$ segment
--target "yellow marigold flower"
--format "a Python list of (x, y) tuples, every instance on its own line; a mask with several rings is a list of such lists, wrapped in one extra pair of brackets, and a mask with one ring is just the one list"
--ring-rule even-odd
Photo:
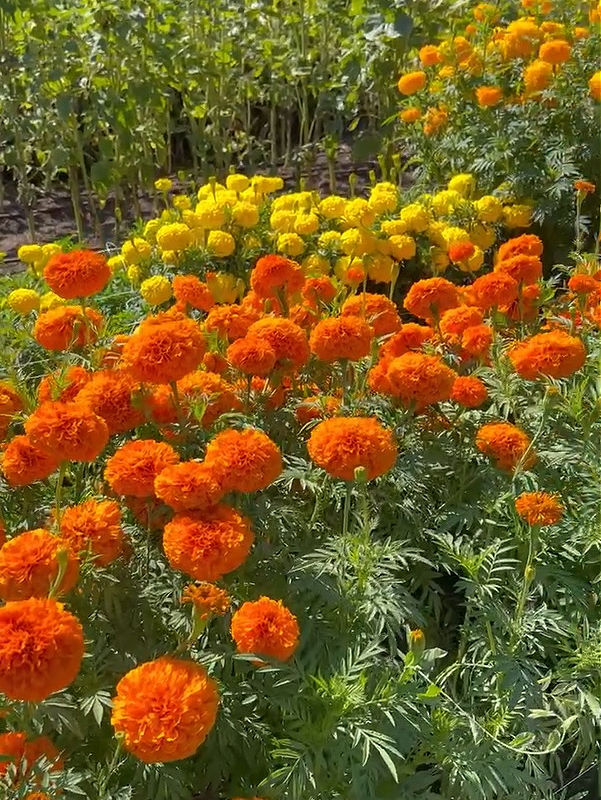
[(232, 235), (226, 232), (218, 230), (211, 230), (208, 236), (206, 246), (208, 251), (213, 255), (217, 257), (229, 257), (234, 253), (236, 245), (234, 238)]
[(386, 255), (377, 253), (370, 256), (366, 262), (367, 266), (368, 275), (370, 279), (376, 282), (386, 283), (390, 283), (394, 276), (394, 272), (398, 269), (393, 259)]
[(573, 37), (577, 40), (588, 38), (589, 34), (588, 28), (580, 26), (576, 26), (573, 31)]
[(430, 258), (433, 272), (438, 275), (444, 272), (449, 265), (450, 261), (445, 249), (433, 247), (430, 251)]
[(432, 209), (437, 216), (447, 216), (453, 209), (459, 205), (463, 199), (462, 194), (453, 188), (448, 188), (450, 189), (440, 191), (433, 195), (430, 201)]
[(169, 300), (172, 296), (172, 290), (170, 281), (165, 276), (157, 275), (146, 279), (141, 283), (140, 292), (145, 301), (151, 305), (159, 305)]
[(591, 78), (588, 83), (590, 95), (597, 101), (601, 100), (601, 71), (597, 71)]
[(34, 244), (29, 245), (23, 245), (18, 248), (17, 255), (20, 261), (26, 264), (32, 264), (37, 261), (40, 261), (43, 257), (43, 250), (42, 246)]
[(554, 73), (553, 68), (551, 64), (541, 60), (535, 60), (525, 68), (523, 75), (524, 83), (527, 92), (537, 92), (546, 89), (552, 81)]
[(68, 302), (51, 291), (50, 291), (43, 294), (40, 299), (40, 311), (43, 312), (51, 310), (55, 308)]
[(215, 230), (221, 228), (224, 224), (226, 220), (226, 216), (224, 211), (211, 197), (201, 201), (196, 205), (195, 212), (199, 222), (200, 227), (209, 230)]
[(435, 221), (431, 222), (427, 229), (426, 233), (428, 237), (433, 243), (446, 250), (447, 245), (445, 239), (444, 232), (447, 226), (445, 222), (441, 220), (442, 221)]
[(431, 220), (429, 211), (421, 205), (417, 203), (412, 203), (402, 208), (400, 212), (400, 219), (407, 227), (407, 232), (422, 232), (426, 230)]
[[(173, 265), (177, 265), (179, 260), (179, 256), (177, 252), (172, 250), (164, 250), (161, 255), (163, 263), (168, 266)], [(140, 275), (144, 274), (141, 271)]]
[(381, 222), (380, 229), (381, 231), (388, 236), (401, 235), (407, 232), (408, 228), (406, 223), (399, 219), (394, 219), (392, 220), (385, 220)]
[(262, 191), (267, 194), (274, 193), (283, 189), (284, 185), (283, 179), (279, 176), (274, 176), (272, 177), (268, 177), (264, 179), (264, 187)]
[(144, 228), (144, 236), (150, 244), (156, 244), (156, 235), (158, 231), (162, 226), (161, 220), (157, 219), (150, 219), (146, 224)]
[(312, 254), (305, 258), (302, 263), (303, 268), (306, 275), (325, 274), (330, 273), (330, 263), (328, 259), (318, 254)]
[(330, 195), (321, 200), (318, 207), (319, 213), (327, 219), (334, 219), (342, 217), (344, 213), (346, 204), (346, 199), (343, 197), (335, 195)]
[(427, 82), (427, 77), (425, 72), (421, 71), (414, 71), (403, 75), (399, 78), (397, 86), (400, 93), (404, 95), (411, 95), (423, 89)]
[(390, 253), (393, 258), (397, 260), (408, 260), (412, 258), (416, 255), (416, 242), (411, 236), (402, 234), (400, 235), (392, 235), (389, 240), (390, 246)]
[(231, 208), (238, 202), (239, 198), (238, 193), (234, 192), (236, 191), (227, 190), (218, 191), (215, 197), (215, 202), (222, 210), (226, 208)]
[(451, 191), (455, 191), (464, 198), (469, 197), (475, 188), (475, 180), (472, 174), (466, 173), (458, 174), (451, 178), (448, 183), (448, 189)]
[(114, 273), (119, 270), (125, 269), (127, 265), (123, 256), (119, 254), (119, 255), (112, 256), (106, 261), (112, 273)]
[(184, 223), (172, 223), (163, 226), (159, 229), (156, 235), (156, 240), (158, 245), (163, 251), (167, 250), (176, 252), (184, 250), (190, 244), (191, 236), (189, 228)]
[(156, 190), (164, 193), (168, 192), (172, 189), (173, 183), (169, 178), (160, 178), (154, 181), (154, 186)]
[(289, 193), (280, 196), (274, 199), (271, 204), (271, 212), (273, 213), (277, 211), (293, 211), (297, 208), (296, 193)]
[(395, 187), (390, 190), (383, 190), (375, 191), (376, 187), (374, 187), (368, 201), (368, 207), (378, 215), (395, 211), (398, 204), (398, 193)]
[[(450, 65), (445, 65), (438, 70), (438, 75), (441, 80), (447, 80), (453, 78), (455, 74), (455, 68)], [(435, 93), (434, 89), (430, 89)]]
[(479, 270), (482, 266), (484, 262), (484, 254), (481, 248), (475, 245), (474, 253), (465, 260), (459, 263), (458, 265), (461, 271), (473, 273)]
[(456, 226), (446, 226), (443, 231), (443, 235), (447, 246), (461, 242), (465, 242), (470, 241), (469, 233), (463, 228)]
[(35, 290), (24, 288), (16, 289), (9, 293), (6, 300), (8, 306), (15, 312), (21, 314), (27, 314), (34, 310), (37, 310), (40, 306), (40, 297)]
[(343, 232), (340, 242), (340, 247), (345, 254), (351, 256), (362, 256), (373, 251), (376, 247), (375, 242), (375, 238), (365, 231), (357, 228), (350, 228)]
[(234, 173), (227, 176), (226, 181), (226, 185), (227, 189), (232, 190), (239, 193), (244, 191), (250, 186), (250, 182), (249, 178), (242, 174)]
[(331, 249), (340, 249), (340, 246), (342, 234), (338, 231), (326, 231), (320, 235), (318, 239), (318, 246), (322, 249), (328, 250)]
[(305, 235), (309, 235), (316, 232), (319, 227), (319, 219), (314, 213), (301, 213), (296, 216), (294, 225), (294, 229), (297, 234)]
[(375, 218), (375, 213), (369, 208), (368, 203), (364, 198), (355, 198), (346, 202), (344, 213), (344, 218), (347, 223), (352, 226), (368, 226), (372, 224)]
[(469, 235), (472, 242), (478, 247), (484, 251), (493, 246), (496, 240), (496, 233), (494, 228), (480, 224), (476, 224), (470, 231)]
[(228, 273), (207, 273), (206, 280), (209, 290), (216, 303), (221, 304), (233, 304), (244, 294), (245, 288), (244, 281)]
[(288, 233), (292, 231), (296, 218), (295, 212), (290, 210), (279, 210), (272, 213), (270, 217), (270, 227), (279, 233)]
[(526, 228), (530, 226), (532, 219), (532, 213), (533, 209), (530, 205), (522, 204), (515, 204), (503, 207), (503, 214), (505, 225), (509, 228)]
[(571, 52), (571, 46), (566, 40), (552, 40), (543, 43), (540, 47), (539, 52), (539, 59), (553, 65), (565, 63), (570, 58)]
[(187, 210), (191, 208), (191, 201), (189, 197), (185, 195), (175, 195), (172, 200), (173, 206), (177, 209), (181, 211)]
[(493, 223), (498, 221), (501, 217), (503, 213), (503, 207), (501, 201), (493, 195), (484, 195), (484, 196), (475, 201), (474, 205), (478, 219), (483, 222)]
[(246, 228), (252, 228), (259, 222), (259, 211), (257, 206), (247, 201), (239, 201), (233, 206), (232, 213), (232, 217), (235, 223), (241, 227)]
[(201, 187), (200, 188), (197, 193), (197, 199), (200, 201), (209, 198), (213, 198), (217, 192), (226, 188), (223, 184), (220, 183), (215, 180), (213, 180)]
[(150, 257), (152, 250), (151, 245), (143, 238), (136, 237), (132, 240), (130, 239), (124, 242), (121, 249), (121, 253), (126, 264), (128, 265), (137, 264)]
[(277, 243), (277, 247), (278, 251), (289, 256), (295, 257), (301, 254), (305, 249), (305, 243), (299, 235), (295, 233), (282, 233), (278, 236)]

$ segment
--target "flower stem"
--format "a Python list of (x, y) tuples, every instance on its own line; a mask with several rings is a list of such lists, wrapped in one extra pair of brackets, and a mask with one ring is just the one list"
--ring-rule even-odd
[(55, 510), (56, 522), (59, 533), (60, 532), (61, 526), (61, 503), (63, 483), (66, 471), (67, 462), (63, 460), (60, 464), (56, 482), (55, 495)]

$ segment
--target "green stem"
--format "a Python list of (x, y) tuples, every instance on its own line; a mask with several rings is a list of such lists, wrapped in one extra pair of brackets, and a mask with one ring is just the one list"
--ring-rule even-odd
[(352, 495), (352, 484), (347, 482), (346, 488), (346, 492), (344, 504), (343, 517), (343, 526), (342, 531), (343, 539), (347, 537), (349, 529), (350, 510)]
[(67, 466), (67, 461), (63, 461), (60, 463), (55, 490), (55, 510), (56, 522), (59, 533), (60, 532), (61, 526), (61, 502), (63, 483)]

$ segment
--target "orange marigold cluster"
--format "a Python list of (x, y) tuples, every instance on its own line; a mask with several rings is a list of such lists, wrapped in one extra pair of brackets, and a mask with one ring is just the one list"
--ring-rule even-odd
[(265, 377), (269, 375), (275, 367), (276, 359), (275, 351), (265, 339), (255, 336), (245, 336), (231, 343), (227, 350), (227, 358), (231, 365), (245, 374)]
[(509, 275), (519, 284), (527, 285), (536, 283), (542, 276), (542, 262), (538, 256), (522, 254), (519, 254), (499, 261), (495, 266), (495, 271), (503, 272)]
[(109, 439), (109, 430), (104, 420), (90, 409), (88, 405), (77, 400), (68, 403), (58, 402), (44, 402), (25, 422), (25, 431), (33, 445), (42, 449), (61, 460), (66, 460), (87, 462), (94, 461), (104, 449)]
[(95, 343), (104, 321), (102, 315), (92, 308), (85, 308), (85, 314), (80, 306), (60, 306), (49, 310), (39, 315), (34, 326), (33, 333), (35, 339), (45, 349), (53, 351), (62, 351), (86, 346)]
[(251, 289), (261, 298), (270, 298), (277, 294), (278, 290), (291, 294), (298, 292), (302, 288), (304, 281), (303, 271), (298, 263), (282, 256), (271, 254), (259, 258), (251, 272), (250, 277)]
[(203, 582), (199, 584), (191, 584), (186, 587), (182, 594), (181, 602), (193, 604), (195, 612), (199, 619), (204, 620), (208, 619), (213, 615), (224, 615), (230, 609), (230, 599), (227, 592), (214, 584), (207, 582)]
[(139, 389), (139, 385), (131, 375), (123, 371), (110, 369), (97, 372), (91, 376), (75, 399), (85, 404), (106, 422), (110, 435), (125, 432), (139, 426), (144, 420), (144, 415), (135, 400), (135, 396)]
[(59, 453), (50, 453), (33, 444), (28, 436), (20, 435), (13, 438), (6, 447), (1, 459), (1, 467), (5, 478), (12, 487), (24, 486), (46, 478), (58, 468), (60, 461)]
[(405, 406), (412, 407), (419, 411), (432, 404), (448, 400), (457, 374), (438, 357), (416, 352), (409, 352), (391, 361), (388, 365), (386, 375), (394, 396), (398, 397)]
[(460, 297), (456, 286), (446, 279), (437, 277), (417, 281), (411, 287), (404, 300), (404, 307), (415, 316), (427, 320), (439, 318), (446, 311), (460, 304)]
[(276, 601), (263, 595), (257, 602), (245, 602), (233, 616), (231, 626), (231, 633), (239, 652), (246, 653), (253, 653), (283, 661), (290, 659), (298, 647), (300, 632), (297, 619), (281, 601)]
[(216, 304), (207, 285), (194, 275), (177, 275), (173, 278), (172, 285), (173, 294), (178, 304), (185, 308), (189, 307), (207, 312)]
[(110, 279), (111, 271), (106, 259), (102, 254), (88, 250), (80, 249), (65, 253), (57, 253), (50, 258), (44, 269), (44, 278), (53, 292), (64, 299), (71, 299), (90, 296), (103, 290)]
[[(50, 771), (60, 771), (63, 766), (59, 751), (49, 738), (44, 735), (29, 740), (25, 732), (7, 732), (0, 735), (0, 753), (4, 758), (0, 762), (0, 776), (5, 776), (10, 765), (17, 767), (16, 782), (30, 775), (36, 762), (44, 758), (51, 764)], [(32, 798), (31, 794), (26, 798)]]
[(61, 516), (61, 537), (66, 540), (74, 552), (79, 553), (89, 552), (95, 559), (96, 563), (102, 566), (106, 566), (111, 563), (123, 553), (125, 545), (124, 534), (121, 525), (121, 512), (118, 504), (112, 500), (100, 500), (90, 499), (78, 505), (69, 507), (64, 509)]
[(309, 344), (305, 333), (300, 326), (288, 319), (276, 317), (265, 317), (253, 323), (248, 330), (248, 335), (259, 337), (268, 343), (276, 354), (276, 368), (295, 370), (300, 368), (307, 362), (309, 355)]
[(92, 373), (80, 366), (72, 366), (67, 368), (64, 372), (56, 372), (43, 377), (38, 385), (37, 394), (39, 404), (48, 401), (57, 401), (68, 402), (74, 400), (77, 395), (85, 385), (92, 378)]
[(543, 376), (555, 378), (565, 378), (576, 372), (584, 365), (586, 358), (586, 350), (581, 340), (562, 331), (552, 331), (533, 336), (514, 345), (509, 352), (509, 357), (517, 373), (522, 377), (528, 380), (535, 380)]
[(108, 459), (104, 475), (106, 480), (111, 488), (116, 494), (142, 498), (154, 496), (154, 480), (166, 467), (179, 463), (179, 456), (169, 444), (152, 440), (135, 440), (122, 445), (112, 457)]
[(311, 351), (322, 361), (331, 362), (339, 360), (359, 360), (369, 355), (371, 347), (372, 330), (362, 317), (347, 315), (339, 317), (331, 317), (324, 319), (317, 324), (311, 333), (310, 340)]
[(372, 329), (376, 337), (382, 336), (393, 333), (400, 328), (401, 322), (396, 305), (388, 298), (381, 294), (361, 293), (361, 294), (349, 297), (344, 303), (341, 309), (341, 316), (347, 316), (360, 317), (364, 318)]
[(11, 385), (3, 381), (0, 381), (0, 436), (4, 436), (14, 415), (23, 409), (23, 403), (20, 396)]
[(471, 287), (472, 292), (475, 299), (479, 306), (484, 309), (499, 308), (506, 306), (514, 302), (518, 297), (518, 282), (509, 274), (505, 272), (492, 272), (479, 277), (474, 282)]
[(220, 305), (212, 308), (207, 317), (204, 324), (206, 330), (215, 332), (222, 338), (233, 341), (246, 335), (251, 325), (259, 319), (260, 313), (259, 311), (247, 305)]
[(197, 417), (205, 428), (210, 427), (221, 414), (241, 409), (241, 405), (232, 385), (226, 381), (218, 374), (204, 371), (194, 371), (183, 378), (177, 385), (183, 409), (189, 414)]
[(156, 496), (176, 511), (195, 510), (203, 511), (217, 504), (224, 494), (222, 486), (213, 466), (202, 462), (188, 461), (166, 467), (154, 480), (154, 488)]
[(264, 432), (254, 429), (248, 428), (243, 430), (227, 429), (221, 432), (210, 441), (206, 450), (205, 463), (215, 470), (225, 491), (253, 492), (266, 488), (281, 474), (283, 466), (281, 452), (277, 445)]
[(20, 534), (7, 541), (0, 549), (0, 597), (6, 601), (23, 600), (33, 597), (47, 597), (59, 574), (60, 560), (64, 559), (64, 572), (60, 585), (54, 590), (60, 594), (68, 593), (77, 582), (79, 571), (79, 561), (66, 540), (55, 536), (45, 529), (35, 529)]
[(481, 406), (488, 398), (488, 393), (485, 385), (480, 379), (474, 376), (459, 376), (454, 381), (451, 392), (451, 399), (460, 405), (469, 408), (476, 408)]
[(511, 471), (521, 462), (524, 469), (528, 469), (536, 463), (537, 457), (531, 447), (530, 437), (520, 428), (510, 423), (502, 422), (498, 423), (487, 423), (478, 430), (476, 438), (476, 445), (479, 450), (493, 459), (500, 470)]
[(517, 255), (541, 256), (543, 252), (543, 244), (541, 239), (537, 236), (533, 234), (524, 234), (510, 239), (499, 247), (497, 255), (497, 260), (502, 261)]
[(539, 526), (555, 524), (562, 518), (564, 509), (558, 497), (555, 495), (544, 492), (525, 492), (515, 499), (515, 508), (520, 517), (524, 519), (530, 526)]
[(389, 471), (394, 465), (397, 455), (397, 448), (392, 432), (382, 426), (377, 419), (366, 417), (339, 417), (321, 421), (313, 430), (308, 441), (307, 448), (311, 459), (332, 476), (348, 481), (353, 481), (359, 468), (365, 471), (366, 480), (371, 480)]
[(295, 417), (302, 426), (313, 420), (320, 419), (334, 415), (339, 410), (341, 403), (340, 399), (336, 397), (324, 395), (318, 395), (305, 398), (299, 403), (295, 409)]

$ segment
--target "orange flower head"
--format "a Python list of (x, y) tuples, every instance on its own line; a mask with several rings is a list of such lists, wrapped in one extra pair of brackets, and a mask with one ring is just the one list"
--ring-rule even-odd
[(379, 337), (396, 332), (401, 327), (401, 321), (395, 304), (385, 296), (380, 294), (363, 293), (348, 298), (344, 303), (341, 310), (341, 316), (352, 316), (364, 318), (373, 330), (375, 336)]
[(540, 286), (537, 284), (530, 284), (522, 287), (520, 298), (515, 300), (511, 305), (501, 307), (501, 311), (512, 320), (533, 321), (537, 316), (539, 307), (538, 302), (540, 295)]
[(93, 251), (81, 249), (65, 253), (57, 253), (50, 258), (44, 269), (43, 275), (51, 290), (61, 298), (70, 299), (88, 297), (97, 293), (104, 289), (111, 277), (111, 270), (105, 257), (101, 254)]
[(79, 392), (92, 377), (92, 373), (80, 366), (71, 366), (64, 373), (58, 372), (53, 373), (42, 378), (38, 386), (37, 392), (37, 396), (39, 404), (49, 401), (56, 401), (69, 402), (75, 399)]
[[(27, 735), (23, 732), (7, 732), (0, 735), (0, 753), (7, 759), (0, 761), (0, 777), (5, 776), (10, 765), (17, 767), (16, 783), (32, 774), (35, 763), (43, 757), (51, 763), (50, 771), (60, 771), (63, 766), (59, 751), (47, 736), (42, 736), (27, 740)], [(40, 793), (27, 794), (26, 800), (31, 798)], [(43, 796), (48, 799), (48, 794)]]
[(190, 415), (200, 419), (204, 428), (208, 428), (224, 413), (240, 410), (241, 405), (232, 385), (226, 381), (218, 374), (202, 371), (195, 371), (184, 377), (177, 385), (183, 409)]
[(387, 377), (394, 394), (407, 407), (413, 406), (418, 412), (430, 405), (450, 399), (452, 387), (457, 376), (455, 372), (449, 367), (437, 356), (431, 356), (416, 352), (410, 352), (390, 361), (387, 370)]
[(399, 115), (401, 120), (406, 123), (409, 124), (416, 122), (421, 118), (422, 114), (421, 109), (416, 106), (411, 106), (401, 111)]
[(172, 568), (183, 572), (196, 580), (214, 581), (240, 567), (247, 558), (254, 540), (254, 536), (249, 520), (231, 507), (221, 504), (204, 511), (191, 511), (179, 513), (165, 526), (163, 537), (163, 545), (166, 556)]
[(312, 430), (307, 446), (310, 457), (319, 466), (334, 477), (348, 481), (355, 481), (355, 470), (362, 468), (365, 472), (368, 481), (387, 473), (394, 465), (397, 455), (397, 448), (392, 432), (386, 428), (375, 418), (359, 417), (337, 417), (322, 421)]
[(304, 299), (312, 304), (323, 303), (330, 303), (335, 297), (337, 293), (337, 289), (328, 276), (319, 276), (306, 279), (303, 286), (302, 293)]
[(573, 183), (575, 190), (583, 195), (588, 194), (594, 194), (596, 187), (594, 183), (584, 180), (578, 180)]
[(513, 471), (521, 461), (524, 469), (528, 469), (536, 463), (537, 458), (535, 453), (530, 449), (531, 441), (529, 436), (520, 428), (510, 423), (502, 422), (485, 424), (477, 431), (476, 445), (479, 450), (493, 459), (498, 468), (505, 471)]
[(165, 312), (145, 320), (134, 335), (132, 335), (123, 348), (123, 363), (131, 372), (135, 379), (142, 382), (158, 384), (177, 382), (198, 367), (206, 351), (206, 343), (198, 325), (191, 319), (184, 317), (176, 317)]
[(415, 350), (420, 350), (424, 343), (432, 339), (434, 335), (434, 331), (431, 327), (417, 324), (418, 323), (404, 323), (398, 331), (391, 336), (380, 348), (379, 355), (381, 361), (389, 361), (408, 352)]
[(479, 277), (474, 282), (471, 288), (475, 299), (477, 303), (481, 308), (486, 309), (508, 305), (514, 302), (518, 296), (518, 283), (512, 276), (505, 272), (492, 272)]
[(448, 280), (438, 277), (416, 281), (411, 287), (404, 300), (404, 306), (408, 312), (422, 319), (431, 320), (442, 315), (446, 311), (459, 305), (460, 297), (457, 288)]
[(375, 366), (370, 369), (368, 373), (368, 386), (373, 393), (378, 394), (394, 395), (394, 390), (387, 376), (387, 369), (392, 357), (378, 362)]
[(433, 66), (442, 62), (442, 57), (438, 47), (434, 45), (429, 44), (424, 46), (420, 49), (418, 54), (420, 62), (425, 66)]
[(493, 107), (499, 104), (503, 98), (503, 90), (497, 86), (481, 86), (476, 89), (476, 97), (478, 105), (483, 108)]
[(215, 302), (206, 283), (200, 281), (199, 278), (193, 275), (177, 275), (173, 278), (172, 285), (173, 294), (178, 304), (185, 307), (189, 307), (209, 313)]
[(223, 489), (213, 467), (202, 462), (192, 461), (187, 461), (167, 467), (156, 476), (154, 483), (155, 495), (166, 504), (178, 512), (188, 510), (194, 510), (205, 511), (218, 503), (224, 494)]
[(475, 252), (475, 247), (473, 243), (469, 241), (461, 241), (450, 244), (448, 251), (449, 258), (453, 263), (458, 264), (468, 260)]
[(134, 440), (126, 443), (120, 447), (112, 457), (108, 459), (104, 475), (107, 482), (116, 494), (142, 498), (154, 496), (154, 480), (166, 467), (179, 463), (179, 456), (168, 443), (151, 440)]
[(597, 295), (601, 290), (601, 284), (593, 276), (581, 273), (576, 273), (570, 277), (567, 285), (570, 290), (576, 294), (579, 294), (587, 296), (593, 294)]
[(61, 536), (69, 545), (74, 552), (79, 553), (89, 552), (95, 559), (95, 563), (101, 566), (107, 566), (124, 553), (125, 545), (124, 534), (121, 525), (121, 512), (118, 504), (112, 500), (100, 500), (90, 499), (78, 505), (65, 508), (62, 513), (61, 520)]
[(414, 71), (405, 74), (400, 77), (397, 84), (397, 87), (400, 93), (404, 95), (412, 95), (421, 90), (426, 86), (427, 80), (427, 76), (425, 72), (421, 71)]
[(539, 334), (517, 343), (509, 350), (509, 356), (514, 368), (519, 375), (527, 380), (536, 380), (543, 376), (547, 376), (558, 379), (568, 377), (576, 372), (584, 365), (586, 358), (586, 351), (581, 340), (562, 331), (551, 331), (546, 333)]
[(247, 305), (220, 305), (212, 308), (205, 321), (205, 327), (207, 331), (214, 331), (222, 338), (231, 342), (246, 335), (251, 325), (258, 320), (260, 316), (260, 312), (254, 308)]
[(199, 584), (191, 584), (186, 587), (182, 594), (181, 603), (192, 603), (196, 613), (201, 620), (207, 620), (213, 615), (224, 615), (230, 609), (230, 599), (227, 592), (214, 584), (206, 582), (202, 582)]
[(110, 435), (126, 432), (136, 427), (144, 422), (144, 415), (140, 409), (135, 406), (135, 393), (139, 390), (139, 386), (133, 377), (126, 372), (119, 370), (104, 370), (93, 374), (90, 379), (79, 393), (76, 400), (86, 405), (106, 422)]
[(564, 508), (556, 495), (545, 493), (547, 492), (530, 492), (523, 493), (515, 499), (515, 508), (519, 516), (532, 526), (544, 526), (554, 524), (560, 521), (563, 515)]
[(85, 308), (85, 318), (82, 308), (75, 306), (60, 306), (40, 314), (34, 326), (33, 333), (34, 337), (39, 344), (47, 350), (54, 351), (62, 351), (74, 348), (79, 348), (95, 343), (104, 320), (101, 314), (92, 308)]
[(272, 348), (276, 355), (276, 367), (291, 370), (299, 369), (307, 362), (309, 355), (309, 345), (306, 335), (300, 326), (290, 320), (276, 317), (265, 317), (252, 324), (248, 330), (249, 336), (256, 336), (266, 341)]
[(204, 741), (214, 725), (217, 714), (219, 699), (216, 685), (203, 667), (193, 662), (165, 656), (156, 660), (144, 663), (127, 673), (117, 684), (116, 696), (113, 700), (112, 724), (117, 734), (122, 734), (125, 749), (146, 763), (169, 762), (184, 759), (193, 755)]
[(205, 462), (213, 467), (219, 476), (225, 491), (255, 492), (268, 487), (282, 473), (282, 456), (279, 448), (266, 434), (258, 430), (248, 428), (243, 430), (227, 429), (221, 432), (210, 441), (206, 450)]
[(454, 381), (451, 392), (451, 399), (460, 405), (469, 408), (479, 408), (488, 398), (488, 393), (486, 387), (482, 381), (476, 377), (472, 376), (459, 376)]
[(348, 360), (357, 361), (369, 355), (371, 347), (372, 333), (371, 329), (362, 317), (348, 314), (340, 317), (331, 317), (324, 319), (317, 324), (311, 333), (310, 340), (311, 351), (322, 361), (331, 362), (341, 360)]
[(518, 255), (542, 256), (543, 250), (543, 244), (540, 238), (533, 234), (524, 234), (510, 239), (499, 247), (497, 257), (498, 261), (503, 261)]
[(298, 647), (300, 632), (297, 619), (283, 603), (264, 596), (257, 601), (244, 603), (233, 616), (231, 626), (231, 633), (238, 651), (244, 653), (254, 653), (281, 661), (285, 661), (291, 658)]
[(535, 283), (542, 277), (542, 264), (539, 257), (527, 255), (517, 255), (498, 262), (495, 267), (495, 270), (509, 274), (517, 282), (527, 285)]
[(336, 397), (322, 395), (304, 398), (295, 409), (295, 415), (297, 420), (301, 425), (305, 425), (311, 421), (335, 415), (340, 407), (341, 401)]
[(10, 602), (0, 609), (0, 691), (12, 700), (40, 702), (55, 692), (62, 690), (72, 683), (79, 671), (84, 651), (83, 630), (78, 620), (59, 603), (49, 599), (30, 598), (26, 600)]
[(261, 298), (267, 299), (277, 295), (278, 290), (291, 295), (297, 293), (302, 288), (304, 281), (303, 270), (297, 262), (279, 255), (271, 254), (259, 258), (251, 272), (250, 277), (251, 289)]
[(467, 306), (463, 305), (450, 309), (443, 314), (440, 321), (440, 329), (443, 335), (450, 338), (454, 336), (461, 336), (468, 327), (481, 324), (483, 321), (483, 313), (479, 308), (472, 306)]
[(483, 358), (487, 357), (494, 338), (494, 331), (489, 325), (483, 324), (468, 327), (463, 333), (461, 342), (464, 355), (476, 358)]
[(95, 460), (104, 449), (109, 439), (109, 430), (104, 420), (96, 414), (85, 404), (79, 401), (66, 402), (45, 402), (25, 421), (25, 431), (33, 445), (42, 449), (63, 461), (91, 462)]
[(235, 341), (228, 347), (227, 358), (230, 364), (237, 369), (247, 375), (254, 375), (262, 377), (266, 377), (273, 371), (276, 361), (275, 351), (265, 339), (255, 336), (245, 336)]
[(544, 61), (553, 65), (559, 65), (569, 60), (571, 53), (571, 46), (567, 41), (559, 39), (553, 39), (542, 43), (539, 49), (539, 58)]
[(203, 356), (202, 365), (207, 372), (212, 372), (217, 374), (221, 374), (227, 371), (228, 367), (228, 362), (222, 355), (217, 352), (208, 352)]
[(70, 591), (76, 583), (79, 575), (79, 561), (66, 540), (55, 536), (45, 529), (36, 529), (19, 534), (5, 543), (0, 550), (0, 597), (5, 601), (24, 600), (33, 597), (42, 598), (47, 597), (59, 573), (59, 558), (62, 553), (66, 562), (65, 573), (58, 589), (59, 593), (64, 594)]
[(15, 487), (28, 485), (36, 481), (45, 479), (58, 468), (60, 461), (58, 454), (52, 454), (34, 445), (28, 437), (24, 435), (15, 436), (8, 444), (1, 457), (2, 472), (10, 486)]
[(20, 395), (7, 383), (0, 380), (0, 434), (4, 434), (7, 430), (13, 416), (23, 409), (23, 405)]
[(317, 323), (320, 319), (319, 311), (311, 305), (305, 303), (291, 306), (289, 315), (289, 319), (305, 331), (309, 332)]

